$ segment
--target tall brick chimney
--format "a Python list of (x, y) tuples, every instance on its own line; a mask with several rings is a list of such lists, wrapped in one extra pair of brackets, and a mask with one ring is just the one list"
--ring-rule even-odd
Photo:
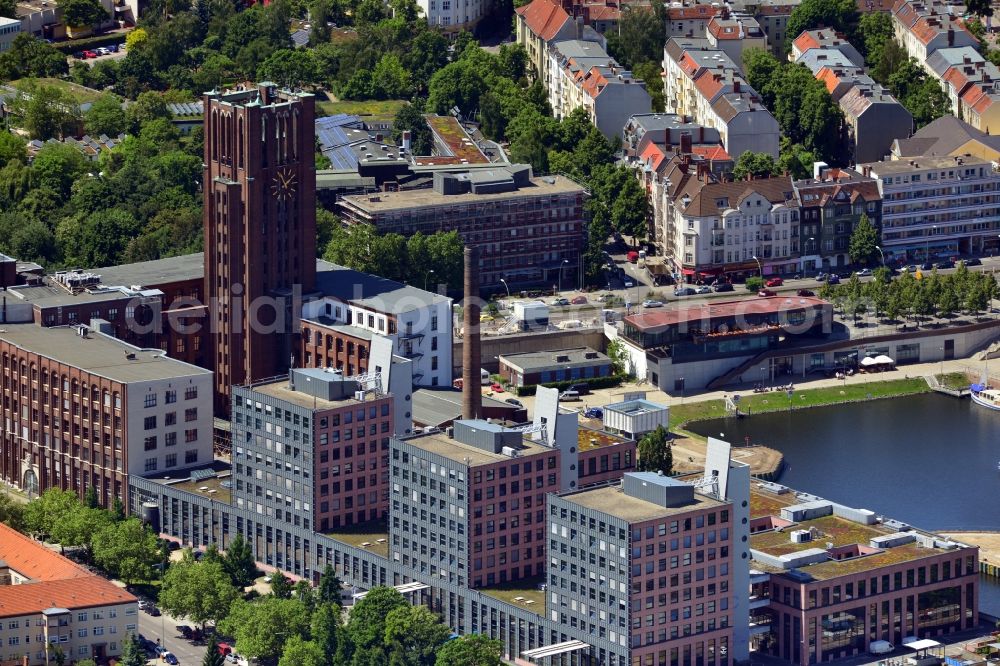
[(479, 280), (479, 248), (466, 246), (464, 250), (463, 356), (463, 393), (462, 402), (464, 419), (477, 419), (482, 417), (480, 321)]

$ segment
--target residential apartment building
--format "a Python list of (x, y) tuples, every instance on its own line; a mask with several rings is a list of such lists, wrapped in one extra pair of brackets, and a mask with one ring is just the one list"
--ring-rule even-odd
[(4, 524), (0, 524), (0, 658), (3, 663), (30, 666), (54, 664), (54, 651), (58, 649), (71, 664), (91, 658), (99, 663), (119, 656), (129, 635), (137, 632), (138, 618), (137, 598), (130, 593)]
[(984, 132), (1000, 132), (1000, 68), (985, 59), (972, 46), (949, 49), (940, 49), (931, 54), (925, 64), (925, 68), (941, 83), (951, 102), (953, 114), (969, 123), (974, 128)]
[[(729, 463), (728, 446), (712, 438), (706, 472), (703, 478), (679, 479), (648, 472), (626, 474), (620, 483), (547, 496), (549, 566), (546, 605), (548, 620), (580, 630), (598, 650), (598, 664), (701, 664), (720, 666), (747, 658), (749, 642), (741, 612), (746, 613), (746, 594), (741, 585), (749, 581), (745, 563), (747, 526), (742, 520), (748, 516), (749, 467)], [(721, 443), (724, 453), (715, 452)]]
[(795, 181), (793, 186), (800, 204), (800, 227), (802, 271), (827, 270), (852, 264), (849, 250), (851, 237), (861, 217), (866, 216), (877, 231), (881, 229), (881, 197), (878, 184), (874, 179), (849, 169), (831, 169), (820, 163), (816, 167), (815, 178)]
[(750, 545), (753, 589), (751, 603), (756, 605), (751, 622), (761, 636), (768, 635), (769, 641), (755, 640), (755, 645), (766, 653), (795, 664), (813, 664), (867, 654), (875, 640), (900, 645), (910, 637), (937, 638), (978, 627), (978, 549), (875, 514), (872, 510), (858, 509), (794, 491), (779, 484), (755, 481), (750, 496)]
[(882, 247), (887, 262), (905, 262), (959, 254), (981, 253), (986, 244), (1000, 234), (1000, 175), (990, 161), (967, 155), (951, 157), (920, 157), (915, 159), (878, 162), (860, 165), (862, 174), (876, 179), (882, 198)]
[(563, 40), (551, 44), (548, 50), (548, 79), (546, 84), (554, 117), (561, 119), (579, 107), (585, 109), (592, 123), (609, 139), (620, 137), (626, 121), (632, 114), (650, 112), (651, 101), (644, 82), (635, 78), (604, 51), (599, 43), (579, 40)]
[(955, 6), (949, 4), (943, 0), (896, 0), (892, 10), (894, 37), (903, 47), (909, 56), (916, 59), (918, 63), (924, 64), (932, 53), (938, 49), (962, 47), (978, 47), (978, 41), (968, 30)]
[(3, 426), (0, 430), (3, 450), (0, 467), (4, 480), (34, 496), (52, 487), (74, 491), (82, 498), (90, 487), (96, 488), (101, 504), (109, 507), (115, 498), (125, 501), (128, 476), (192, 467), (212, 460), (212, 372), (169, 358), (162, 350), (139, 349), (89, 326), (63, 327), (39, 327), (33, 324), (6, 324), (0, 334), (3, 377)]
[(709, 21), (717, 14), (721, 12), (721, 7), (715, 6), (707, 2), (698, 2), (694, 0), (685, 0), (681, 2), (670, 2), (667, 7), (666, 35), (668, 39), (672, 37), (685, 38), (703, 38), (706, 33), (706, 27)]
[(724, 52), (715, 48), (706, 39), (681, 39), (673, 38), (667, 41), (664, 51), (664, 82), (667, 111), (691, 117), (694, 122), (719, 130), (726, 152), (736, 158), (745, 151), (764, 152), (778, 157), (779, 129), (776, 120), (761, 103), (758, 95), (742, 76), (739, 65)]
[(525, 436), (523, 432), (482, 421), (456, 420), (448, 433), (439, 432), (393, 441), (390, 541), (391, 559), (420, 572), (474, 589), (543, 575), (545, 570), (545, 496), (561, 489), (561, 451)]
[(472, 31), (490, 10), (491, 6), (487, 0), (419, 0), (418, 4), (427, 20), (428, 24), (440, 29), (446, 33), (456, 33), (462, 30)]
[(350, 376), (364, 374), (370, 370), (371, 339), (376, 336), (384, 337), (391, 341), (394, 353), (412, 360), (413, 384), (429, 386), (449, 386), (452, 378), (452, 346), (453, 332), (452, 299), (377, 276), (322, 262), (321, 270), (317, 273), (317, 285), (324, 295), (303, 304), (300, 357), (303, 367), (334, 368)]
[(829, 30), (820, 29), (802, 32), (793, 42), (790, 60), (806, 65), (825, 86), (844, 113), (853, 162), (880, 160), (889, 153), (894, 140), (907, 138), (912, 131), (913, 121), (911, 113), (882, 86), (869, 77), (863, 68), (864, 59), (844, 36)]
[(754, 48), (767, 50), (768, 45), (766, 36), (758, 22), (751, 16), (739, 14), (731, 14), (728, 9), (724, 9), (709, 20), (705, 27), (705, 38), (713, 48), (723, 51), (731, 59), (742, 67), (743, 55), (747, 49)]
[(787, 25), (792, 12), (801, 0), (753, 0), (742, 3), (745, 11), (751, 12), (759, 23), (767, 38), (772, 54), (779, 58), (785, 56), (785, 42), (788, 37), (787, 30)]
[(0, 17), (0, 53), (4, 52), (10, 49), (16, 36), (21, 33), (22, 25), (21, 20), (14, 18)]
[(232, 491), (235, 506), (306, 529), (325, 532), (384, 518), (388, 503), (388, 471), (389, 439), (394, 433), (392, 396), (384, 392), (377, 377), (347, 377), (335, 370), (293, 369), (288, 379), (234, 389), (233, 428), (234, 483)]
[(799, 272), (799, 205), (790, 178), (786, 176), (735, 182), (718, 182), (707, 173), (685, 174), (671, 185), (670, 199), (672, 214), (665, 222), (673, 228), (672, 256), (676, 271), (690, 281), (732, 273), (760, 272), (765, 275)]
[(581, 249), (585, 232), (583, 205), (586, 195), (584, 188), (564, 176), (532, 177), (530, 166), (516, 166), (456, 174), (434, 173), (434, 189), (347, 196), (338, 201), (340, 212), (349, 223), (371, 223), (381, 233), (399, 233), (406, 237), (419, 231), (429, 234), (439, 230), (456, 230), (464, 241), (479, 248), (482, 268), (480, 282), (484, 290), (502, 290), (501, 277), (510, 285), (560, 285), (564, 287), (579, 283)]
[(606, 43), (602, 35), (584, 23), (583, 17), (572, 17), (556, 0), (534, 0), (530, 3), (515, 9), (516, 36), (517, 42), (525, 48), (536, 79), (542, 81), (547, 88), (551, 80), (551, 73), (548, 68), (550, 45), (556, 42), (566, 40), (576, 40), (591, 41), (600, 45), (602, 49), (606, 48)]
[(931, 156), (953, 156), (972, 155), (993, 162), (1000, 162), (1000, 137), (988, 134), (974, 128), (966, 122), (955, 117), (945, 115), (927, 124), (908, 139), (895, 141), (891, 153), (892, 160), (906, 160), (926, 155)]

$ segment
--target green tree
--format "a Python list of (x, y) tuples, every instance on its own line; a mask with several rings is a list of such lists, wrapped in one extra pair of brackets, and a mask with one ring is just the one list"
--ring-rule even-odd
[(655, 11), (638, 5), (632, 5), (629, 11), (622, 11), (619, 20), (619, 29), (606, 35), (608, 53), (625, 67), (630, 69), (641, 63), (649, 61), (658, 62), (662, 60), (666, 35), (664, 30), (665, 20), (665, 12), (661, 9), (662, 5), (656, 5)]
[(332, 565), (328, 563), (325, 567), (321, 575), (319, 585), (316, 591), (317, 603), (322, 604), (330, 604), (341, 605), (342, 582), (337, 575)]
[(502, 644), (499, 640), (490, 638), (481, 634), (467, 634), (459, 637), (446, 643), (438, 652), (435, 666), (501, 666)]
[(424, 30), (417, 35), (407, 51), (400, 55), (404, 67), (411, 75), (415, 87), (421, 91), (426, 91), (429, 81), (436, 71), (448, 64), (449, 60), (448, 52), (449, 44), (448, 39), (438, 31), (432, 30)]
[(649, 212), (650, 206), (646, 192), (636, 177), (630, 177), (625, 180), (622, 188), (611, 209), (611, 221), (614, 228), (623, 235), (632, 237), (634, 242), (639, 237), (645, 236), (648, 231)]
[(327, 43), (331, 40), (331, 32), (328, 24), (331, 20), (334, 4), (331, 0), (313, 0), (308, 4), (309, 18), (312, 26), (309, 38), (309, 44), (314, 47), (320, 44)]
[(965, 4), (967, 12), (974, 14), (980, 17), (989, 17), (993, 16), (994, 11), (990, 0), (967, 0)]
[(307, 641), (299, 636), (292, 636), (285, 644), (281, 655), (278, 661), (278, 666), (326, 666), (328, 660), (319, 645), (312, 641)]
[(76, 494), (70, 491), (65, 491), (58, 488), (50, 488), (26, 505), (23, 514), (24, 528), (32, 535), (44, 539), (49, 538), (55, 529), (55, 525), (61, 517), (76, 510), (80, 503)]
[(280, 569), (277, 569), (268, 576), (267, 581), (270, 586), (271, 594), (276, 597), (282, 599), (290, 599), (292, 591), (292, 585), (289, 579), (282, 573)]
[(7, 18), (17, 18), (17, 5), (16, 0), (2, 0), (0, 3), (0, 16)]
[(372, 72), (372, 94), (377, 99), (409, 98), (413, 91), (413, 86), (410, 74), (402, 65), (398, 56), (394, 54), (387, 54), (379, 60)]
[(68, 261), (77, 265), (98, 266), (113, 265), (118, 263), (131, 240), (138, 234), (140, 227), (139, 223), (131, 213), (118, 207), (99, 211), (82, 218), (68, 218), (61, 223), (56, 232), (57, 240), (61, 245)]
[(862, 214), (851, 235), (849, 250), (850, 259), (853, 263), (867, 265), (875, 260), (879, 238), (877, 230), (866, 214)]
[(813, 165), (817, 159), (813, 153), (805, 149), (799, 144), (792, 144), (783, 138), (781, 142), (781, 149), (778, 162), (778, 172), (788, 172), (793, 179), (802, 179), (811, 177)]
[(311, 621), (311, 638), (328, 658), (328, 663), (337, 664), (348, 663), (350, 655), (350, 643), (346, 636), (341, 621), (341, 605), (328, 602), (320, 602), (313, 613)]
[[(270, 595), (266, 595), (251, 602), (238, 598), (231, 607), (229, 613), (217, 626), (222, 634), (234, 637), (239, 654), (252, 659), (271, 660), (280, 655), (286, 642), (293, 636), (305, 638), (309, 629), (309, 615), (303, 604), (296, 599), (283, 599)], [(282, 631), (275, 631), (279, 626)]]
[(38, 84), (31, 82), (18, 85), (18, 93), (12, 104), (11, 112), (20, 119), (23, 126), (32, 138), (44, 140), (52, 138), (60, 138), (77, 133), (82, 117), (78, 103), (70, 93), (54, 86)]
[(758, 276), (753, 276), (747, 278), (745, 282), (745, 287), (748, 291), (752, 292), (756, 292), (763, 288), (764, 288), (764, 281), (762, 277)]
[(0, 522), (1, 522), (16, 530), (21, 531), (25, 529), (24, 521), (25, 505), (20, 502), (13, 499), (7, 492), (0, 493)]
[(778, 169), (773, 157), (767, 153), (746, 151), (739, 156), (736, 162), (733, 172), (733, 176), (735, 180), (743, 180), (749, 177), (756, 178), (765, 178), (778, 174)]
[(134, 102), (126, 108), (126, 115), (133, 134), (138, 134), (143, 125), (155, 119), (159, 118), (170, 120), (171, 115), (163, 98), (159, 93), (151, 91), (140, 93)]
[(75, 663), (75, 666), (98, 666), (96, 662), (92, 659), (84, 659)]
[(216, 635), (212, 634), (206, 649), (202, 662), (202, 666), (225, 666), (225, 660), (218, 648), (218, 639)]
[(128, 120), (125, 115), (121, 99), (116, 95), (103, 95), (91, 105), (84, 117), (84, 125), (91, 136), (98, 136), (105, 134), (112, 137), (116, 137), (128, 128)]
[(26, 145), (24, 140), (19, 136), (10, 132), (0, 132), (0, 166), (5, 165), (12, 160), (16, 160), (23, 163), (27, 162)]
[(355, 604), (351, 611), (347, 626), (347, 632), (354, 645), (360, 649), (365, 649), (380, 646), (385, 636), (386, 622), (389, 615), (393, 610), (407, 606), (405, 598), (396, 589), (389, 587), (375, 587), (369, 591), (367, 595)]
[(885, 45), (894, 39), (894, 33), (891, 14), (884, 12), (864, 12), (860, 18), (857, 31), (858, 42), (862, 49), (869, 67), (875, 67), (881, 60)]
[[(69, 197), (74, 183), (90, 169), (90, 164), (82, 154), (70, 145), (58, 143), (51, 143), (44, 146), (39, 150), (32, 163), (31, 171), (38, 188), (46, 188), (55, 193), (63, 200)], [(96, 266), (105, 264), (89, 264)]]
[(634, 66), (632, 70), (633, 76), (645, 82), (647, 91), (650, 96), (651, 102), (651, 110), (654, 112), (665, 112), (665, 92), (663, 88), (662, 71), (662, 66), (659, 62), (652, 60), (646, 60)]
[(637, 466), (640, 471), (661, 472), (665, 475), (671, 475), (673, 471), (672, 447), (669, 442), (669, 432), (662, 426), (658, 426), (657, 429), (643, 436), (638, 445)]
[(63, 19), (69, 27), (90, 27), (107, 20), (108, 15), (98, 0), (59, 0), (58, 5), (62, 11)]
[(293, 88), (301, 88), (318, 82), (318, 73), (317, 64), (310, 50), (302, 49), (283, 49), (272, 52), (257, 69), (257, 75), (260, 80), (267, 80), (275, 82), (284, 87)]
[(439, 617), (425, 606), (404, 605), (391, 610), (385, 620), (385, 645), (390, 646), (390, 658), (393, 666), (434, 666), (436, 652), (448, 640), (451, 630), (441, 622)]
[(124, 520), (112, 523), (101, 529), (93, 538), (93, 550), (95, 562), (109, 573), (127, 584), (131, 584), (151, 580), (153, 573), (152, 566), (160, 561), (160, 550), (156, 536), (134, 516)]
[(84, 503), (85, 506), (90, 509), (98, 509), (100, 501), (95, 485), (90, 485), (85, 492)]
[(611, 359), (615, 373), (625, 373), (630, 371), (630, 361), (628, 353), (623, 343), (617, 338), (608, 342), (607, 349), (607, 356)]
[(121, 656), (117, 659), (120, 666), (146, 666), (147, 662), (145, 651), (140, 643), (136, 634), (131, 633), (123, 640)]
[(112, 522), (109, 512), (96, 508), (91, 508), (83, 504), (77, 503), (72, 509), (60, 514), (52, 527), (51, 538), (65, 547), (83, 546), (89, 555), (91, 552), (95, 535)]
[(796, 6), (788, 20), (786, 30), (786, 50), (790, 50), (792, 41), (804, 31), (822, 27), (830, 28), (848, 35), (853, 34), (858, 18), (857, 5), (851, 0), (803, 0), (800, 4)]
[(393, 124), (393, 141), (397, 144), (401, 144), (403, 131), (409, 131), (411, 139), (411, 155), (430, 155), (432, 146), (432, 134), (423, 115), (422, 109), (419, 105), (412, 103), (403, 106), (396, 114)]
[(20, 33), (13, 41), (10, 49), (0, 55), (0, 78), (9, 81), (29, 77), (48, 77), (65, 75), (69, 70), (67, 60), (65, 55), (44, 41), (26, 33)]
[(206, 561), (198, 562), (188, 556), (183, 561), (172, 564), (164, 575), (159, 600), (162, 607), (176, 617), (183, 617), (204, 627), (206, 622), (211, 621), (216, 623), (223, 618), (239, 594), (219, 561)]

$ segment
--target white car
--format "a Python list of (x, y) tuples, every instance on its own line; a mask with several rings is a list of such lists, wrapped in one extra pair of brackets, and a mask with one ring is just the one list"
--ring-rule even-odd
[(656, 300), (645, 300), (642, 304), (644, 308), (657, 308), (663, 306), (663, 302)]
[(108, 55), (110, 54), (110, 50), (105, 47), (100, 47), (94, 50), (96, 51), (96, 52), (99, 56)]
[(709, 294), (713, 293), (712, 288), (706, 285), (701, 285), (703, 286), (698, 286), (695, 290), (695, 294)]

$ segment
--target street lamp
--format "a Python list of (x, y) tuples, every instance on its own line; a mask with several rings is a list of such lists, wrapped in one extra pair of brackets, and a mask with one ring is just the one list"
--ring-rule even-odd
[(755, 254), (751, 258), (757, 262), (760, 274), (760, 277), (763, 278), (762, 264), (761, 263), (759, 259)]
[(509, 299), (510, 297), (510, 292), (509, 287), (507, 283), (504, 278), (500, 278), (500, 282), (504, 285), (508, 296)]
[(876, 244), (875, 248), (880, 254), (883, 267), (885, 266), (885, 259), (883, 251), (881, 247), (877, 245)]
[(945, 353), (945, 349), (943, 346), (938, 348), (941, 352), (940, 365), (939, 375), (942, 379), (944, 375), (943, 369), (943, 365)]
[(559, 292), (563, 291), (563, 275), (565, 266), (569, 263), (567, 259), (563, 259), (559, 271)]
[(424, 288), (425, 292), (427, 289), (427, 285), (428, 279), (430, 275), (435, 273), (435, 269), (429, 269), (425, 274), (425, 279)]
[(761, 368), (760, 366), (761, 376), (761, 387), (763, 388), (766, 382), (766, 367), (762, 366)]

